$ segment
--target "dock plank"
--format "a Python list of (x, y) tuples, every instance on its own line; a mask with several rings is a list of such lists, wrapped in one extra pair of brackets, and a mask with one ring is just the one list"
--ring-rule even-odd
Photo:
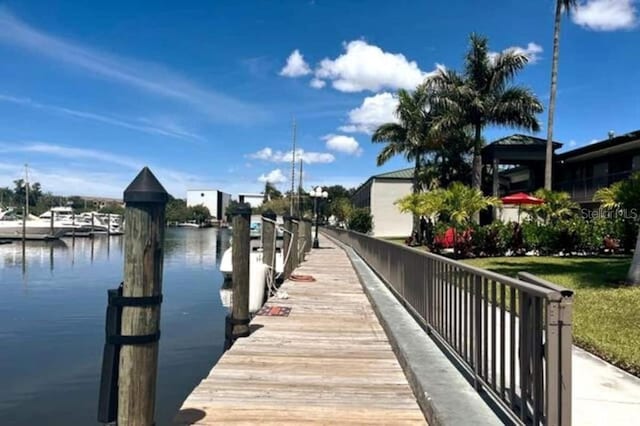
[(316, 282), (285, 282), (281, 289), (288, 293), (288, 299), (270, 299), (267, 304), (293, 308), (288, 317), (255, 317), (251, 323), (255, 330), (250, 337), (238, 340), (187, 398), (174, 421), (178, 425), (255, 424), (427, 424), (384, 332), (345, 253), (322, 236), (322, 249), (313, 251), (295, 273), (314, 275)]

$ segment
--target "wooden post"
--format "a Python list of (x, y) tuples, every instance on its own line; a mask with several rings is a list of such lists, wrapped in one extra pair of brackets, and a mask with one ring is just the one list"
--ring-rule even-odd
[(233, 341), (240, 337), (246, 337), (250, 334), (249, 325), (249, 289), (250, 273), (249, 269), (250, 265), (250, 230), (251, 208), (238, 208), (233, 218), (232, 263), (232, 334), (231, 339)]
[(91, 214), (91, 236), (94, 236), (95, 231), (94, 226), (95, 219), (93, 211)]
[(276, 229), (275, 222), (277, 215), (273, 212), (269, 211), (262, 214), (262, 233), (263, 263), (269, 266), (268, 275), (269, 273), (271, 279), (275, 277), (275, 263), (276, 241)]
[(52, 238), (54, 234), (54, 218), (55, 214), (52, 210), (51, 212), (50, 219), (50, 234)]
[(292, 254), (289, 254), (290, 248), (292, 245), (292, 217), (289, 215), (285, 215), (283, 218), (284, 227), (283, 242), (283, 250), (285, 263), (283, 266), (283, 278), (287, 279), (293, 270), (292, 265)]
[(305, 219), (306, 227), (305, 225), (305, 230), (306, 234), (305, 235), (307, 243), (306, 248), (306, 253), (310, 253), (312, 246), (312, 223), (311, 219)]
[(107, 215), (107, 236), (110, 236), (111, 220), (111, 215), (109, 212)]
[(298, 267), (300, 262), (300, 252), (299, 248), (300, 244), (299, 219), (295, 216), (292, 220), (292, 249), (291, 253), (292, 261), (292, 271)]
[(72, 240), (74, 244), (75, 242), (75, 228), (76, 224), (75, 219), (75, 212), (73, 212), (72, 215)]
[[(126, 229), (124, 237), (124, 279), (122, 296), (134, 298), (160, 296), (162, 292), (163, 250), (165, 224), (165, 207), (168, 200), (168, 194), (149, 169), (145, 166), (124, 192)], [(119, 369), (118, 414), (117, 425), (150, 426), (154, 424), (154, 419), (158, 354), (158, 340), (149, 343), (121, 346)], [(159, 333), (160, 313), (160, 304), (150, 306), (126, 306), (122, 308), (121, 335), (126, 336), (144, 336)]]

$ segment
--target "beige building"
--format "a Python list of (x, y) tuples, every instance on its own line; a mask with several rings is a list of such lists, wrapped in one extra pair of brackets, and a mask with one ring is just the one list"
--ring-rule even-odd
[(352, 201), (356, 207), (369, 209), (373, 218), (373, 229), (372, 234), (377, 237), (407, 237), (411, 234), (412, 226), (412, 214), (401, 213), (394, 203), (399, 199), (411, 193), (413, 181), (413, 168), (399, 170), (372, 176), (362, 185), (356, 191), (352, 197)]

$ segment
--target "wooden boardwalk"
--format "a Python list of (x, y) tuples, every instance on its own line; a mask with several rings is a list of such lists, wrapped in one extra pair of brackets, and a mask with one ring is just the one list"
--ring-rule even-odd
[(188, 397), (176, 418), (176, 424), (210, 425), (231, 423), (240, 424), (390, 424), (427, 424), (382, 328), (345, 253), (325, 238), (321, 238), (322, 249), (313, 251), (295, 273), (313, 275), (318, 281), (310, 283), (286, 281), (281, 288), (288, 293), (289, 299), (271, 299), (267, 305), (291, 307), (289, 317), (255, 317), (251, 324), (254, 331), (250, 337), (238, 340), (222, 357), (210, 373)]

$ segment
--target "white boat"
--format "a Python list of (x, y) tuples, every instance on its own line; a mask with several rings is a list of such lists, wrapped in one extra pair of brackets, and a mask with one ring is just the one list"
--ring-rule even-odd
[[(263, 255), (262, 251), (251, 251), (249, 265), (249, 311), (253, 313), (257, 312), (263, 305), (267, 276), (268, 266), (263, 263)], [(227, 280), (231, 279), (233, 270), (232, 259), (232, 247), (229, 247), (223, 254), (220, 264), (220, 270)], [(283, 273), (283, 258), (282, 253), (279, 249), (276, 253), (276, 275)]]
[(75, 234), (76, 235), (103, 233), (101, 234), (122, 235), (121, 215), (99, 213), (95, 212), (86, 212), (76, 215), (71, 207), (59, 206), (61, 207), (53, 207), (39, 216), (40, 219), (50, 221), (52, 213), (54, 217), (54, 225), (65, 227), (72, 229), (67, 235)]
[(52, 229), (50, 220), (44, 220), (32, 215), (28, 216), (26, 221), (23, 222), (22, 218), (16, 218), (11, 210), (5, 210), (0, 213), (0, 239), (20, 239), (24, 236), (25, 239), (36, 239), (40, 240), (60, 238), (68, 232), (72, 231), (71, 227), (59, 225), (54, 222)]
[(201, 225), (197, 223), (194, 221), (188, 221), (186, 222), (182, 222), (177, 224), (178, 227), (195, 228), (201, 228)]

